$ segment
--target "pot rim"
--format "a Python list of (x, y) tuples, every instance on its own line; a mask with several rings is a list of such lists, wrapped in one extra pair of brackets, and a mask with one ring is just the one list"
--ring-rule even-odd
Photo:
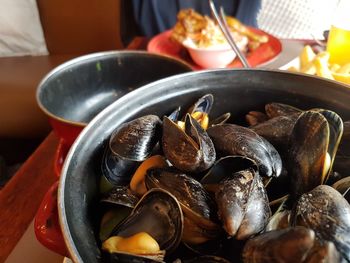
[(144, 56), (149, 57), (155, 57), (164, 59), (175, 62), (178, 64), (183, 66), (189, 70), (193, 72), (193, 68), (186, 62), (177, 58), (166, 55), (155, 53), (151, 53), (146, 51), (136, 50), (113, 50), (107, 51), (97, 52), (85, 55), (80, 56), (67, 61), (59, 65), (47, 73), (44, 77), (39, 83), (36, 90), (36, 100), (39, 107), (45, 114), (47, 116), (59, 122), (67, 124), (78, 127), (84, 127), (89, 123), (66, 119), (55, 114), (48, 110), (43, 104), (40, 99), (40, 95), (46, 82), (53, 78), (57, 74), (73, 66), (82, 62), (98, 58), (109, 57), (113, 57), (116, 55), (131, 54), (135, 54)]
[[(90, 130), (107, 114), (116, 108), (122, 108), (127, 103), (135, 97), (142, 96), (148, 91), (153, 91), (152, 87), (160, 84), (164, 82), (170, 82), (180, 77), (187, 77), (193, 75), (205, 75), (209, 73), (214, 74), (224, 71), (239, 71), (246, 72), (244, 71), (265, 72), (274, 72), (277, 74), (301, 76), (311, 78), (315, 78), (325, 83), (336, 84), (336, 86), (344, 92), (350, 92), (350, 86), (346, 85), (346, 84), (316, 76), (309, 75), (304, 73), (290, 72), (283, 70), (276, 70), (253, 68), (255, 69), (236, 68), (238, 69), (226, 68), (225, 69), (205, 70), (189, 72), (167, 77), (145, 85), (123, 96), (108, 106), (89, 122), (85, 129), (81, 132), (69, 150), (62, 169), (58, 190), (58, 207), (59, 221), (65, 243), (72, 260), (75, 262), (83, 262), (75, 244), (68, 225), (64, 203), (65, 196), (64, 191), (68, 168), (74, 154), (78, 146), (83, 143), (84, 138), (89, 135)], [(167, 96), (175, 95), (176, 91), (167, 94)], [(165, 89), (168, 87), (163, 87), (161, 88)]]

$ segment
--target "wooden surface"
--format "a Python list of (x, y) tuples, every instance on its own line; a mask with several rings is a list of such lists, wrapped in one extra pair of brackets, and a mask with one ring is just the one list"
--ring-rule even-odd
[[(45, 194), (51, 186), (57, 179), (54, 173), (54, 163), (53, 163), (59, 140), (55, 134), (51, 132), (48, 137), (44, 140), (34, 153), (26, 161), (19, 170), (0, 192), (0, 262), (4, 262), (24, 233), (33, 219), (40, 204)], [(126, 49), (131, 50), (142, 50), (146, 48), (147, 43), (147, 39), (143, 37), (135, 37)]]
[(22, 166), (12, 179), (6, 185), (0, 192), (0, 262), (4, 262), (10, 253), (24, 233), (33, 219), (44, 195), (49, 188), (57, 179), (54, 173), (53, 166), (53, 159), (58, 143), (58, 138), (52, 132), (37, 149)]

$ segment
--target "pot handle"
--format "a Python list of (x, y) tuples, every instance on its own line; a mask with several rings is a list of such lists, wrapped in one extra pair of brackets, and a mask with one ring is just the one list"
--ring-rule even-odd
[(59, 224), (57, 203), (57, 199), (58, 181), (56, 181), (50, 188), (44, 197), (36, 214), (34, 222), (34, 230), (37, 240), (43, 245), (49, 249), (65, 257), (69, 257), (67, 250)]

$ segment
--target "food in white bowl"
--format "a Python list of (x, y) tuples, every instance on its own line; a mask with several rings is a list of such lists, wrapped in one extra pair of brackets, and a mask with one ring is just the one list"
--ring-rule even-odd
[[(186, 39), (182, 44), (186, 47), (193, 61), (200, 66), (204, 68), (224, 68), (234, 60), (236, 56), (236, 54), (228, 44), (229, 43), (217, 44), (206, 47), (199, 47), (195, 45), (191, 39)], [(244, 51), (248, 43), (248, 39), (247, 37), (236, 34), (237, 37), (234, 37), (239, 48)]]
[[(204, 68), (220, 68), (225, 67), (235, 59), (236, 55), (227, 42), (218, 25), (209, 16), (203, 16), (191, 9), (180, 10), (177, 17), (178, 21), (173, 28), (171, 38), (185, 47), (188, 51), (191, 57), (195, 63)], [(244, 52), (250, 51), (256, 49), (260, 44), (268, 41), (268, 37), (256, 34), (233, 17), (228, 17), (227, 15), (226, 19), (233, 38), (240, 49)]]

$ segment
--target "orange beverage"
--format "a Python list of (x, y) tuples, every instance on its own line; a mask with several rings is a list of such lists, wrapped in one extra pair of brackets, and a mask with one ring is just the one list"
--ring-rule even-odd
[(345, 29), (337, 26), (331, 26), (331, 28), (329, 34), (327, 45), (327, 50), (330, 54), (330, 58), (329, 62), (332, 63), (336, 63), (342, 65), (347, 64), (345, 63), (350, 63), (350, 28)]

